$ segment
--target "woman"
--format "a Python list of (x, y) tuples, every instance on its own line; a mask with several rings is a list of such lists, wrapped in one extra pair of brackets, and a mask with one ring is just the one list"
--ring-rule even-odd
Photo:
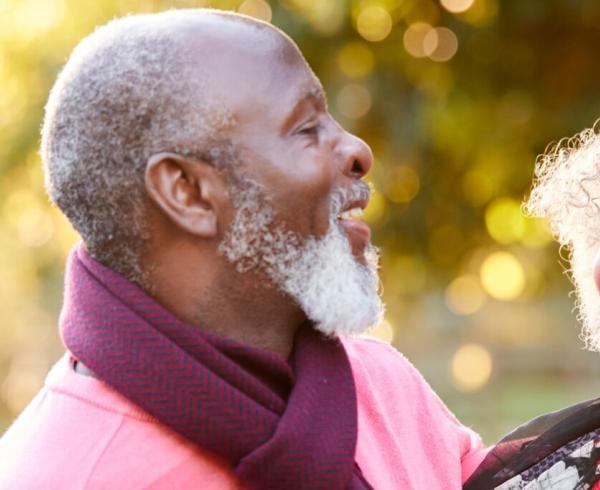
[[(583, 327), (583, 339), (590, 350), (600, 351), (600, 136), (596, 128), (585, 130), (569, 140), (564, 140), (537, 160), (533, 189), (526, 208), (530, 213), (548, 220), (559, 243), (570, 251), (570, 276), (576, 287), (578, 315)], [(558, 489), (562, 490), (600, 488), (600, 397), (535, 419), (516, 429), (496, 445), (464, 485), (464, 490)]]

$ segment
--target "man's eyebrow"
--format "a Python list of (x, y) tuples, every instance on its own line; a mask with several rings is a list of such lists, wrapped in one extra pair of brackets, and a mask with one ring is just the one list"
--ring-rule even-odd
[(327, 101), (324, 92), (321, 87), (315, 87), (306, 91), (299, 97), (291, 110), (284, 119), (281, 128), (281, 133), (283, 134), (287, 132), (294, 121), (299, 115), (307, 102), (311, 102), (323, 110), (327, 110)]
[(311, 99), (325, 107), (327, 104), (325, 95), (323, 90), (320, 86), (317, 88), (313, 88), (307, 91), (304, 95), (303, 100)]

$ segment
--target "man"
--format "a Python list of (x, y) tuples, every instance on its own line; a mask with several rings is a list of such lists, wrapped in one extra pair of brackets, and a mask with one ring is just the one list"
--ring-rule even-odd
[[(600, 193), (600, 135), (593, 129), (587, 129), (570, 139), (564, 140), (537, 160), (534, 185), (526, 208), (530, 213), (547, 219), (560, 244), (570, 251), (570, 276), (576, 287), (578, 318), (582, 324), (582, 338), (590, 350), (600, 351), (600, 216), (598, 204)], [(580, 403), (562, 410), (536, 418), (513, 431), (495, 446), (465, 485), (465, 490), (505, 490), (525, 488), (535, 490), (548, 488), (573, 489), (600, 488), (600, 398)]]
[(49, 194), (80, 234), (83, 242), (70, 256), (60, 328), (68, 354), (51, 372), (44, 388), (0, 441), (0, 488), (98, 488), (413, 489), (458, 488), (482, 457), (479, 438), (454, 418), (407, 360), (386, 344), (355, 337), (380, 319), (383, 309), (377, 290), (376, 255), (365, 223), (351, 219), (367, 205), (370, 190), (363, 180), (373, 161), (366, 143), (344, 131), (328, 114), (322, 87), (291, 40), (274, 27), (242, 16), (207, 10), (186, 10), (118, 19), (101, 28), (77, 46), (51, 92), (43, 127), (42, 152)]

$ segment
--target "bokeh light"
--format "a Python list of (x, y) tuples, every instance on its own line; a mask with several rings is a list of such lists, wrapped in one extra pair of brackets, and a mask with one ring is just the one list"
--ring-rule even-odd
[(6, 6), (0, 13), (3, 19), (3, 37), (10, 38), (12, 42), (25, 44), (33, 42), (40, 36), (49, 31), (56, 25), (63, 20), (66, 14), (66, 4), (62, 1), (52, 1), (42, 2), (35, 0), (21, 0), (12, 2), (6, 2)]
[(415, 22), (408, 27), (403, 36), (403, 45), (407, 52), (412, 56), (416, 58), (423, 58), (427, 56), (427, 54), (425, 50), (424, 41), (427, 35), (434, 30), (432, 26), (423, 22)]
[(520, 202), (513, 199), (504, 197), (495, 200), (486, 208), (485, 215), (485, 219), (486, 227), (491, 237), (499, 243), (504, 244), (512, 243), (523, 237), (525, 232), (525, 219), (522, 213)]
[(388, 178), (385, 183), (384, 191), (387, 197), (392, 201), (399, 204), (410, 202), (418, 194), (420, 187), (420, 180), (418, 174), (412, 167), (404, 165), (400, 165), (395, 167)]
[(369, 47), (363, 43), (359, 42), (352, 42), (344, 45), (338, 54), (338, 65), (343, 73), (347, 76), (353, 78), (358, 78), (366, 76), (372, 72), (375, 64), (375, 58), (373, 53)]
[(445, 294), (446, 303), (451, 311), (459, 315), (470, 315), (475, 313), (481, 309), (485, 302), (486, 296), (481, 287), (478, 277), (473, 275), (460, 276), (453, 280), (447, 288)]
[(371, 95), (366, 87), (362, 85), (354, 83), (350, 83), (343, 87), (338, 94), (337, 99), (337, 107), (341, 114), (350, 119), (358, 119), (364, 116), (370, 110), (372, 103)]
[(470, 343), (462, 346), (455, 352), (452, 358), (451, 365), (452, 380), (457, 389), (464, 392), (473, 392), (481, 389), (489, 382), (492, 372), (493, 361), (490, 353), (484, 346), (474, 343)]
[(360, 11), (356, 21), (356, 26), (357, 30), (362, 37), (368, 41), (375, 42), (383, 41), (391, 32), (393, 25), (392, 19), (388, 11), (380, 5), (370, 5)]
[(423, 38), (423, 51), (432, 61), (442, 62), (450, 60), (456, 53), (458, 49), (458, 40), (454, 32), (447, 28), (443, 27), (437, 27), (428, 31)]
[(518, 298), (524, 290), (526, 285), (525, 274), (523, 267), (517, 258), (509, 252), (494, 252), (487, 257), (481, 266), (480, 273), (481, 283), (486, 292), (495, 299), (508, 301)]
[(53, 223), (50, 214), (45, 210), (38, 208), (30, 208), (24, 210), (19, 215), (17, 226), (17, 235), (20, 241), (24, 246), (33, 247), (38, 247), (44, 245), (52, 238), (54, 231)]
[(271, 22), (272, 18), (272, 10), (268, 2), (264, 0), (246, 0), (238, 7), (238, 12), (258, 19), (267, 22)]
[(473, 6), (475, 0), (440, 0), (441, 5), (450, 12), (455, 13), (460, 13), (464, 12)]
[(527, 216), (524, 219), (524, 231), (519, 241), (528, 248), (542, 248), (553, 242), (553, 238), (552, 233), (546, 220)]

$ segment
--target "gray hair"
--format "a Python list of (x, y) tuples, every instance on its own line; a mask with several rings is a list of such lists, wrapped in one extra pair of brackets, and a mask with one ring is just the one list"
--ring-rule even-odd
[[(210, 80), (189, 48), (190, 37), (180, 29), (173, 29), (173, 20), (180, 27), (192, 26), (201, 17), (206, 18), (207, 10), (169, 10), (159, 14), (129, 16), (109, 22), (80, 42), (71, 55), (53, 87), (47, 104), (42, 133), (41, 155), (44, 164), (47, 190), (51, 199), (62, 211), (81, 236), (92, 256), (134, 281), (141, 283), (140, 254), (150, 235), (147, 220), (148, 198), (145, 191), (144, 174), (148, 157), (165, 150), (213, 163), (226, 161), (232, 152), (220, 132), (232, 124), (230, 113), (209, 94)], [(251, 22), (238, 16), (218, 14), (236, 21)]]

